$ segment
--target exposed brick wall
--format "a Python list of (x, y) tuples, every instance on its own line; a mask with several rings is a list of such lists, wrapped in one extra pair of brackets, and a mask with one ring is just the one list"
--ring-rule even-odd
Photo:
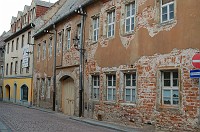
[(40, 6), (36, 6), (36, 18), (44, 14), (49, 8), (47, 7)]

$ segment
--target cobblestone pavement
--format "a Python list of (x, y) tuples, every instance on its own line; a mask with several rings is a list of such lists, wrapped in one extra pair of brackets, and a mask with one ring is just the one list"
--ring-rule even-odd
[(91, 125), (73, 120), (69, 119), (69, 117), (62, 114), (56, 113), (50, 113), (29, 108), (13, 104), (0, 102), (0, 122), (3, 122), (9, 129), (10, 130), (14, 132), (113, 132), (117, 130), (113, 130), (97, 126)]

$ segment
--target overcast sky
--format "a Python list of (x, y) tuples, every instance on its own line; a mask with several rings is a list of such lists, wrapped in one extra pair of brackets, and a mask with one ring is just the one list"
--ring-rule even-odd
[[(23, 11), (25, 5), (29, 5), (30, 7), (32, 0), (0, 0), (0, 35), (4, 32), (2, 31), (6, 31), (10, 30), (10, 24), (12, 17), (12, 16), (17, 17), (18, 10), (19, 11)], [(59, 0), (42, 0), (45, 1), (53, 3)]]

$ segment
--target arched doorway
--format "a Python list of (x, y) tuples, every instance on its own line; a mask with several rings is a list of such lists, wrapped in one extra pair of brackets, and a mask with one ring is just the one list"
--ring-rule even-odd
[(7, 85), (5, 87), (6, 91), (5, 92), (6, 96), (5, 94), (6, 97), (5, 97), (9, 102), (10, 100), (10, 87), (11, 86)]
[(75, 98), (74, 93), (75, 93), (74, 88), (74, 80), (70, 77), (66, 77), (61, 81), (62, 83), (62, 105), (63, 113), (67, 115), (74, 115), (74, 109), (75, 103), (74, 105), (75, 100), (74, 102)]
[(17, 84), (15, 82), (14, 87), (14, 101), (16, 104), (17, 92)]
[(21, 88), (21, 100), (26, 101), (28, 101), (28, 89), (27, 85), (22, 85)]

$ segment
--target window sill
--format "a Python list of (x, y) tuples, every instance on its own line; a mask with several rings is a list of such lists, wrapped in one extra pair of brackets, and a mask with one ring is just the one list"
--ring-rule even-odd
[(170, 20), (163, 22), (160, 23), (160, 26), (164, 26), (174, 24), (176, 22), (174, 18), (173, 20)]
[(134, 103), (130, 103), (126, 102), (124, 103), (120, 103), (120, 105), (125, 106), (131, 106), (136, 107), (136, 104)]
[(111, 105), (113, 105), (117, 103), (113, 100), (114, 101), (104, 101), (104, 104)]
[(179, 106), (175, 106), (165, 105), (160, 105), (162, 106), (158, 106), (157, 109), (159, 112), (163, 112), (170, 111), (172, 113), (180, 113), (180, 109)]
[(132, 31), (128, 32), (126, 34), (126, 32), (121, 35), (124, 37), (125, 37), (135, 34), (135, 31)]

